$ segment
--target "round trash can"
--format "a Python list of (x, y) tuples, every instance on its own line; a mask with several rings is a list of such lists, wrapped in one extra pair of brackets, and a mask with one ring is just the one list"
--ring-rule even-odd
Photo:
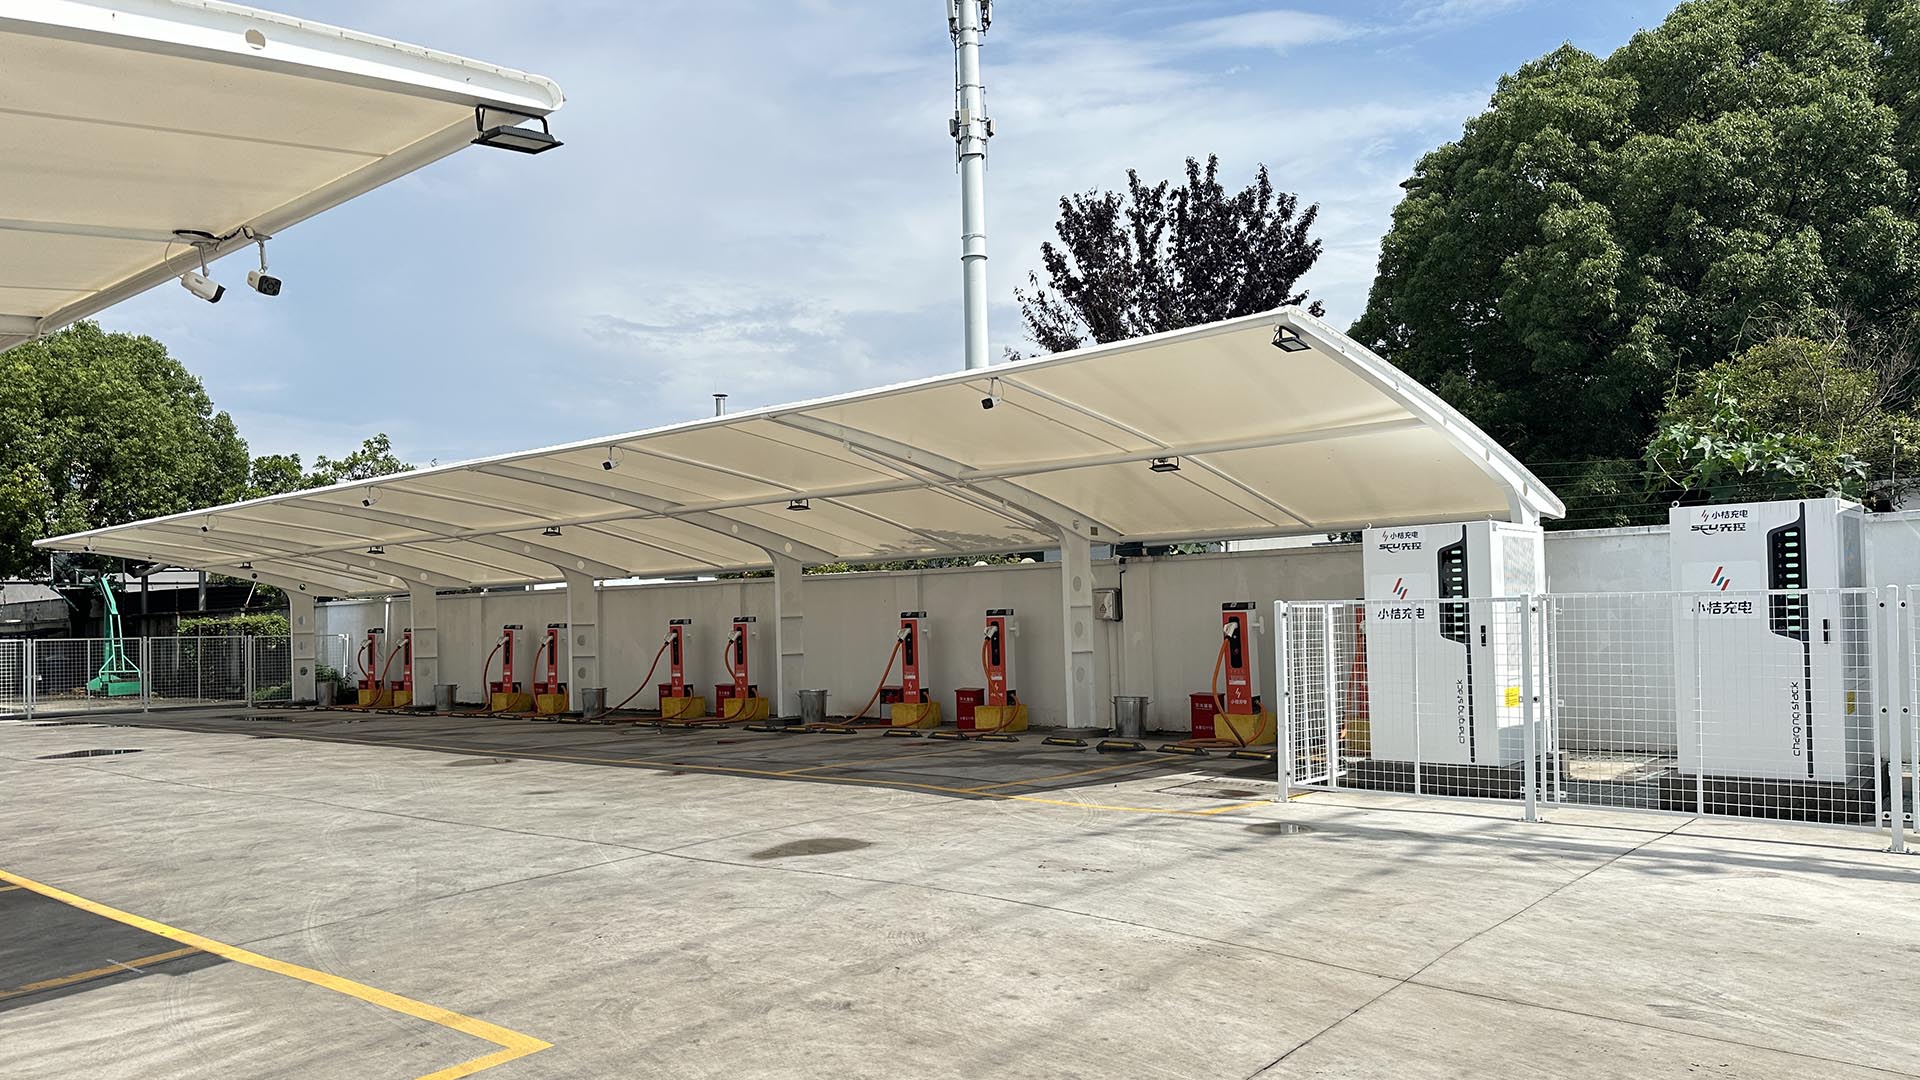
[(581, 691), (581, 712), (583, 717), (587, 719), (594, 719), (606, 712), (606, 688), (584, 687)]
[(316, 682), (316, 706), (323, 708), (329, 708), (334, 706), (336, 701), (338, 684), (332, 680), (322, 680)]
[(436, 684), (433, 689), (434, 710), (439, 713), (449, 713), (454, 710), (457, 691), (457, 684)]
[(1121, 738), (1139, 739), (1144, 736), (1146, 714), (1149, 698), (1142, 696), (1117, 696), (1112, 699), (1114, 716), (1114, 736)]
[(827, 718), (827, 703), (828, 691), (821, 689), (804, 689), (797, 692), (800, 710), (800, 717), (803, 724), (818, 724), (825, 723)]

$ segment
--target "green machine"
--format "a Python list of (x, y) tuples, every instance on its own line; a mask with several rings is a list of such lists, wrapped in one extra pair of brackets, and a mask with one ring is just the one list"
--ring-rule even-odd
[(103, 637), (106, 642), (106, 654), (96, 676), (86, 684), (88, 694), (103, 694), (109, 697), (138, 697), (142, 692), (142, 675), (139, 669), (128, 657), (124, 649), (121, 618), (112, 589), (104, 575), (95, 579), (104, 599)]

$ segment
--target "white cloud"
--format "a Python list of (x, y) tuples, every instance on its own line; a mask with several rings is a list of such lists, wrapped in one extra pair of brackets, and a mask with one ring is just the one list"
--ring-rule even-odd
[(1229, 49), (1262, 49), (1284, 52), (1304, 46), (1342, 41), (1359, 33), (1357, 28), (1339, 19), (1315, 13), (1291, 10), (1268, 10), (1213, 17), (1189, 22), (1174, 29), (1173, 39), (1191, 47)]

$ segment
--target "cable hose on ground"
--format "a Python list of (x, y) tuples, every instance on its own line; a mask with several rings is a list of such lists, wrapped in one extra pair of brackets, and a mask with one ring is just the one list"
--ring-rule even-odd
[(903, 642), (900, 638), (896, 636), (887, 664), (872, 696), (859, 712), (853, 715), (850, 720), (858, 720), (864, 718), (866, 713), (879, 699), (884, 690), (887, 679), (891, 673), (894, 662), (900, 653)]
[(604, 709), (590, 719), (599, 719), (624, 707), (643, 691), (651, 682), (660, 660), (671, 643), (671, 637), (663, 641), (652, 662), (647, 672), (636, 689), (618, 704), (612, 707)]

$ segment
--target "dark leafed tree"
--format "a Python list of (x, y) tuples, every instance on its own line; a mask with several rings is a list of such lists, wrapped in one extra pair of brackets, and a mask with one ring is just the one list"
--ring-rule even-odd
[[(1266, 166), (1258, 166), (1253, 184), (1231, 195), (1218, 181), (1218, 158), (1210, 154), (1204, 165), (1187, 158), (1185, 185), (1174, 188), (1168, 180), (1149, 187), (1130, 169), (1125, 192), (1089, 192), (1061, 198), (1056, 233), (1060, 242), (1041, 245), (1046, 280), (1029, 273), (1029, 288), (1015, 290), (1028, 333), (1040, 350), (1049, 354), (1306, 302), (1308, 294), (1295, 286), (1321, 254), (1321, 242), (1310, 235), (1318, 213), (1317, 204), (1300, 209), (1296, 195), (1275, 191)], [(1323, 310), (1316, 300), (1309, 309), (1318, 316)]]

